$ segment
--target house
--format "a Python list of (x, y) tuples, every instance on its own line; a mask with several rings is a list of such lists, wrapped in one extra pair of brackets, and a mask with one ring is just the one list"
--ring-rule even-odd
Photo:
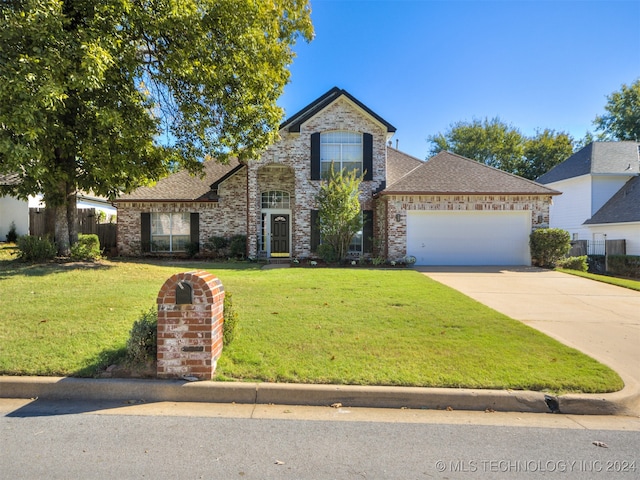
[(418, 265), (474, 265), (491, 264), (514, 265), (530, 264), (528, 240), (531, 229), (547, 225), (551, 197), (559, 193), (551, 189), (450, 153), (442, 153), (425, 162), (392, 148), (390, 140), (396, 129), (345, 90), (333, 88), (280, 125), (280, 140), (265, 150), (260, 158), (241, 164), (234, 160), (225, 166), (211, 161), (205, 162), (203, 179), (179, 172), (161, 180), (151, 187), (142, 187), (115, 200), (118, 211), (118, 250), (121, 255), (137, 255), (147, 253), (170, 253), (184, 251), (190, 243), (204, 244), (208, 238), (246, 235), (248, 256), (256, 258), (313, 258), (321, 241), (316, 220), (318, 213), (315, 199), (323, 176), (333, 161), (340, 168), (354, 169), (364, 174), (360, 197), (364, 226), (351, 243), (352, 255), (397, 260), (414, 255)]
[[(550, 227), (566, 229), (575, 241), (584, 240), (597, 244), (609, 240), (625, 240), (627, 255), (640, 255), (640, 143), (628, 141), (622, 142), (594, 142), (586, 146), (539, 178), (538, 182), (563, 193), (550, 208)], [(605, 253), (596, 251), (591, 250), (592, 253)]]
[[(12, 223), (16, 228), (16, 234), (19, 236), (32, 234), (33, 226), (30, 221), (30, 209), (41, 209), (45, 207), (42, 195), (29, 196), (26, 200), (18, 199), (9, 195), (0, 196), (0, 241), (4, 241)], [(116, 214), (116, 209), (108, 199), (89, 193), (79, 192), (77, 196), (77, 209), (93, 209), (104, 212), (107, 219)], [(0, 187), (16, 185), (20, 180), (18, 174), (9, 174), (5, 175), (0, 175)]]
[[(28, 202), (7, 195), (5, 196), (0, 196), (0, 241), (5, 241), (6, 236), (11, 228), (12, 224), (15, 226), (17, 235), (24, 235), (29, 233), (29, 209)], [(0, 187), (15, 185), (19, 180), (18, 175), (0, 175)]]

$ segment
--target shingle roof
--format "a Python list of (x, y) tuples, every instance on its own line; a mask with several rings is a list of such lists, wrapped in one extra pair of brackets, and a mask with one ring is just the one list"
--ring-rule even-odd
[(559, 195), (559, 192), (534, 182), (511, 174), (449, 152), (441, 152), (383, 190), (382, 194), (478, 194), (541, 195)]
[(228, 165), (224, 165), (212, 160), (204, 162), (204, 177), (195, 176), (184, 170), (172, 174), (162, 179), (152, 186), (141, 187), (128, 194), (122, 195), (114, 201), (160, 201), (164, 200), (179, 201), (208, 201), (215, 200), (215, 191), (211, 188), (214, 184), (242, 167), (235, 159), (231, 159)]
[(636, 176), (631, 179), (594, 214), (591, 219), (587, 220), (584, 224), (625, 223), (628, 222), (640, 222), (640, 176)]
[(386, 173), (387, 175), (386, 180), (388, 185), (391, 185), (410, 172), (424, 163), (424, 161), (418, 159), (418, 158), (411, 156), (389, 146), (387, 148), (387, 168)]
[(11, 174), (6, 174), (0, 175), (0, 186), (11, 186), (16, 185), (20, 183), (20, 179), (18, 174), (16, 173), (9, 173)]
[(623, 142), (592, 142), (537, 179), (538, 183), (547, 184), (588, 174), (627, 174), (631, 175), (639, 173), (640, 166), (639, 151), (640, 143), (627, 141)]
[(323, 95), (284, 121), (280, 126), (280, 130), (287, 128), (289, 132), (300, 132), (300, 128), (303, 123), (320, 111), (335, 101), (341, 96), (345, 96), (368, 114), (384, 125), (389, 133), (397, 131), (395, 127), (378, 115), (346, 91), (337, 87), (334, 87)]

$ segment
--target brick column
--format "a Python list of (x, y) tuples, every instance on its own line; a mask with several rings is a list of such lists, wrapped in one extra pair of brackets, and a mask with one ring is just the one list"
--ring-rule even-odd
[(169, 278), (161, 288), (157, 298), (158, 310), (157, 353), (157, 378), (178, 378), (184, 376), (192, 376), (201, 379), (212, 379), (223, 347), (223, 315), (224, 291), (223, 285), (217, 277), (205, 271), (200, 270), (176, 274)]

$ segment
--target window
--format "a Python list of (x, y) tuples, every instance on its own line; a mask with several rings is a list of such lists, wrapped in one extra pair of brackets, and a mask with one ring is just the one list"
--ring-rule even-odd
[(363, 145), (362, 134), (358, 133), (342, 131), (322, 133), (320, 139), (320, 153), (321, 173), (322, 177), (326, 177), (330, 170), (330, 166), (333, 161), (336, 172), (344, 168), (348, 171), (355, 171), (358, 175), (362, 173), (363, 167)]
[(261, 205), (263, 209), (290, 209), (290, 196), (288, 192), (282, 191), (269, 191), (267, 192), (263, 192), (261, 196)]
[(190, 213), (151, 213), (151, 236), (150, 240), (151, 246), (151, 251), (158, 252), (172, 252), (185, 251), (187, 245), (190, 241)]

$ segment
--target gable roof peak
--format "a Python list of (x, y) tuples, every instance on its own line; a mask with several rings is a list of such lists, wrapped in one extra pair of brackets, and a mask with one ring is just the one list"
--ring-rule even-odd
[(286, 129), (290, 132), (300, 132), (300, 128), (302, 124), (322, 110), (343, 96), (348, 99), (373, 118), (380, 123), (386, 128), (388, 133), (396, 132), (396, 128), (373, 111), (345, 90), (338, 87), (334, 87), (284, 121), (280, 126), (280, 130)]
[(640, 171), (640, 143), (632, 141), (598, 141), (592, 142), (576, 152), (564, 161), (557, 165), (536, 180), (540, 183), (546, 184), (577, 177), (590, 174), (595, 175), (637, 175)]

